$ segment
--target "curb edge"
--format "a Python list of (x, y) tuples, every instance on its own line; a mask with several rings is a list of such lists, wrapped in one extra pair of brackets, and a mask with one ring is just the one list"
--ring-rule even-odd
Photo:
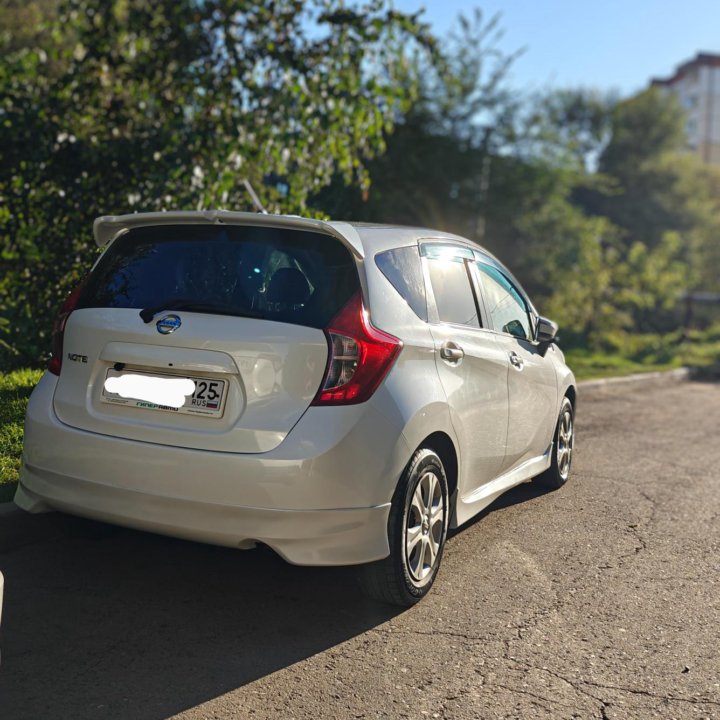
[(589, 389), (621, 384), (646, 382), (658, 380), (665, 380), (684, 381), (690, 378), (691, 373), (689, 367), (682, 367), (671, 370), (665, 371), (656, 371), (645, 373), (637, 373), (629, 375), (596, 379), (586, 380), (578, 382), (578, 388)]

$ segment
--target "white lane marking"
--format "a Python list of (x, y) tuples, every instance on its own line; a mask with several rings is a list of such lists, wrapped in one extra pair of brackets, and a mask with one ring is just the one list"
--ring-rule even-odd
[(178, 408), (184, 405), (186, 396), (192, 395), (195, 390), (195, 381), (184, 378), (164, 378), (133, 374), (127, 374), (120, 376), (107, 378), (104, 386), (106, 391), (119, 395), (124, 398), (130, 398), (150, 402), (155, 404)]

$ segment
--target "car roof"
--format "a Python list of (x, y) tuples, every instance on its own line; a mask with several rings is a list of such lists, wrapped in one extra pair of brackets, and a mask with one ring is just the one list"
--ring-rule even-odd
[(207, 210), (203, 211), (174, 211), (139, 213), (98, 217), (94, 223), (94, 236), (98, 245), (103, 247), (123, 233), (135, 227), (174, 224), (227, 224), (271, 226), (327, 233), (339, 239), (358, 257), (372, 256), (379, 252), (396, 247), (415, 244), (420, 240), (429, 239), (463, 244), (480, 251), (494, 260), (491, 254), (472, 241), (454, 234), (432, 229), (388, 224), (377, 224), (356, 222), (326, 221), (298, 216), (239, 212), (223, 210)]
[(356, 230), (368, 254), (374, 254), (383, 250), (401, 246), (415, 244), (420, 241), (437, 241), (461, 244), (479, 252), (497, 262), (491, 253), (477, 243), (464, 237), (448, 232), (435, 229), (417, 226), (408, 226), (389, 224), (376, 224), (356, 222), (345, 223)]
[(285, 228), (324, 233), (339, 239), (357, 258), (373, 257), (378, 253), (395, 248), (415, 245), (422, 241), (445, 242), (463, 245), (481, 253), (484, 259), (510, 277), (524, 295), (530, 307), (534, 307), (518, 281), (506, 267), (491, 253), (477, 243), (456, 234), (433, 229), (392, 224), (378, 224), (359, 222), (327, 221), (293, 215), (240, 212), (224, 210), (202, 210), (198, 211), (172, 211), (137, 213), (114, 216), (100, 216), (93, 223), (94, 236), (98, 246), (103, 247), (120, 235), (135, 227), (176, 224), (227, 224)]

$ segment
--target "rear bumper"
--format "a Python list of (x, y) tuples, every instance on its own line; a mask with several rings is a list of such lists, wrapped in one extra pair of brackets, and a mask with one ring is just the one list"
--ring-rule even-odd
[(368, 562), (388, 556), (387, 522), (392, 494), (410, 452), (401, 430), (369, 406), (349, 406), (346, 413), (320, 414), (303, 420), (274, 452), (258, 454), (240, 454), (193, 450), (134, 441), (78, 430), (59, 422), (51, 407), (55, 378), (46, 375), (33, 393), (26, 413), (25, 446), (16, 503), (29, 512), (57, 510), (144, 530), (204, 542), (235, 547), (247, 547), (254, 541), (265, 543), (291, 563), (306, 565), (342, 565)]
[(252, 547), (253, 542), (264, 542), (289, 562), (301, 565), (347, 565), (363, 563), (382, 558), (388, 554), (387, 533), (388, 505), (370, 508), (294, 511), (209, 504), (135, 492), (32, 469), (25, 465), (14, 503), (30, 512), (52, 509), (137, 529), (202, 542), (239, 548)]

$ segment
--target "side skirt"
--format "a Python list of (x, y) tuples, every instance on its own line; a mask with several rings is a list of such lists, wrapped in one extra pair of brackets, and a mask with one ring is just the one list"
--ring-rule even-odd
[(466, 522), (490, 504), (502, 494), (513, 487), (528, 481), (546, 470), (550, 466), (554, 443), (551, 444), (542, 455), (528, 460), (478, 488), (464, 497), (458, 497), (454, 505), (454, 515), (451, 519), (451, 527), (455, 528)]

